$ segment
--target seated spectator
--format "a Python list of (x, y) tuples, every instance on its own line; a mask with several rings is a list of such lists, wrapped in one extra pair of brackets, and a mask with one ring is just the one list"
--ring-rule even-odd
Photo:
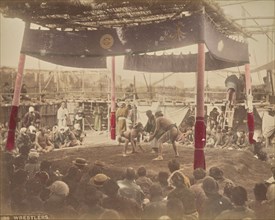
[(166, 197), (168, 194), (173, 188), (169, 186), (168, 179), (169, 175), (168, 172), (160, 171), (158, 174), (158, 178), (157, 178), (160, 185), (162, 189), (164, 197)]
[(240, 131), (237, 139), (236, 144), (239, 149), (243, 149), (243, 148), (247, 147), (248, 141), (245, 133), (242, 129), (242, 131)]
[(63, 148), (65, 143), (65, 134), (64, 136), (65, 128), (63, 127), (62, 126), (59, 130), (58, 126), (54, 125), (56, 126), (53, 126), (52, 131), (51, 131), (49, 136), (50, 138), (50, 140), (53, 144), (55, 149)]
[(270, 186), (269, 184), (266, 195), (267, 199), (267, 202), (264, 203), (264, 207), (265, 211), (262, 213), (266, 213), (262, 216), (262, 218), (267, 219), (274, 219), (274, 215), (275, 199), (275, 184), (271, 184)]
[(266, 194), (267, 192), (267, 188), (266, 184), (262, 183), (256, 183), (253, 190), (255, 198), (255, 200), (249, 203), (248, 206), (251, 209), (255, 212), (255, 215), (257, 219), (261, 219), (265, 214), (265, 205), (264, 205), (267, 200)]
[(19, 134), (16, 139), (16, 146), (18, 149), (20, 154), (26, 157), (27, 158), (31, 148), (33, 147), (33, 145), (27, 133), (27, 128), (23, 127), (20, 130)]
[[(169, 218), (167, 219), (175, 220), (180, 220), (185, 219), (184, 216), (184, 207), (180, 199), (174, 198), (167, 201), (166, 210), (167, 215)], [(195, 220), (198, 218), (192, 218)], [(159, 219), (163, 219), (162, 217)], [(164, 218), (166, 219), (168, 218)]]
[(36, 143), (37, 151), (42, 152), (49, 152), (53, 150), (54, 148), (53, 144), (51, 142), (47, 133), (47, 130), (44, 128), (42, 128), (40, 132), (37, 135), (36, 139)]
[(122, 219), (118, 212), (114, 210), (105, 210), (99, 217), (99, 219), (103, 219), (110, 220), (110, 219), (114, 220), (119, 219), (117, 220)]
[(64, 134), (65, 136), (65, 142), (64, 146), (67, 147), (71, 147), (75, 146), (80, 145), (80, 140), (79, 142), (72, 131), (70, 131), (69, 127), (66, 127), (65, 130)]
[(94, 187), (90, 185), (87, 185), (85, 188), (84, 202), (85, 206), (82, 206), (79, 213), (81, 213), (80, 219), (99, 219), (100, 216), (104, 213), (105, 209), (100, 205), (103, 198), (103, 193), (99, 191)]
[(233, 207), (229, 199), (219, 194), (219, 186), (215, 179), (209, 176), (208, 176), (204, 178), (203, 182), (202, 187), (207, 197), (207, 198), (204, 203), (202, 209), (202, 213), (200, 217), (202, 219), (215, 219), (221, 212), (225, 210), (232, 209)]
[(129, 199), (119, 194), (119, 187), (117, 183), (112, 179), (109, 179), (104, 183), (103, 188), (103, 192), (108, 196), (102, 199), (102, 206), (107, 209), (112, 209), (116, 211), (123, 217), (126, 219), (140, 219), (141, 213), (141, 206), (135, 201), (131, 199)]
[(19, 170), (15, 171), (11, 181), (11, 205), (11, 209), (13, 213), (18, 214), (26, 213), (26, 205), (24, 201), (26, 197), (27, 193), (25, 187), (25, 185), (28, 179), (28, 175), (26, 171), (21, 169), (17, 169)]
[(44, 209), (44, 203), (40, 197), (40, 194), (42, 190), (43, 186), (39, 180), (35, 178), (33, 178), (26, 182), (26, 189), (27, 195), (25, 200), (24, 201), (26, 204), (26, 213), (31, 214), (43, 213)]
[(149, 192), (149, 190), (153, 183), (151, 179), (146, 176), (147, 172), (145, 168), (145, 167), (141, 166), (143, 167), (139, 167), (137, 171), (138, 177), (136, 180), (136, 184), (140, 186), (146, 197), (148, 198)]
[(168, 177), (168, 182), (171, 186), (170, 181), (172, 176), (174, 172), (178, 171), (182, 172), (182, 174), (184, 177), (184, 184), (189, 188), (191, 186), (189, 178), (184, 174), (182, 169), (180, 169), (180, 163), (175, 159), (173, 159), (168, 162), (168, 167), (171, 174), (169, 178)]
[(167, 200), (164, 199), (162, 189), (160, 185), (161, 184), (152, 184), (149, 190), (149, 194), (150, 202), (144, 206), (143, 219), (157, 219), (162, 216), (166, 214), (166, 208)]
[(62, 181), (66, 183), (68, 185), (69, 189), (69, 194), (67, 198), (67, 203), (76, 209), (78, 208), (79, 204), (79, 203), (75, 195), (75, 193), (77, 189), (79, 182), (81, 178), (81, 173), (79, 169), (77, 167), (73, 166), (68, 169), (66, 174), (62, 177)]
[(196, 207), (199, 214), (200, 216), (202, 212), (202, 206), (206, 199), (207, 198), (205, 194), (203, 188), (202, 190), (202, 185), (203, 179), (204, 179), (206, 175), (206, 171), (205, 170), (201, 168), (198, 168), (193, 171), (194, 181), (195, 181), (193, 185), (191, 185), (190, 189), (195, 195)]
[(35, 175), (38, 171), (39, 173), (40, 168), (40, 164), (38, 158), (39, 158), (39, 154), (35, 149), (31, 149), (30, 153), (28, 154), (28, 158), (29, 158), (25, 166), (25, 170), (27, 171), (30, 179), (32, 179)]
[(216, 167), (211, 167), (209, 170), (209, 176), (213, 177), (217, 182), (219, 186), (219, 193), (222, 194), (224, 193), (224, 188), (225, 186), (228, 182), (232, 184), (233, 185), (234, 185), (233, 181), (232, 181), (229, 179), (224, 177), (223, 172), (220, 168)]
[(233, 188), (232, 193), (231, 201), (233, 202), (234, 206), (234, 208), (230, 210), (226, 210), (217, 216), (216, 220), (220, 220), (229, 219), (227, 220), (233, 219), (237, 219), (235, 220), (242, 219), (256, 219), (254, 211), (246, 207), (247, 196), (247, 192), (246, 189), (240, 186), (237, 186)]
[(101, 189), (106, 181), (110, 179), (109, 177), (104, 174), (100, 173), (101, 174), (97, 174), (90, 179), (88, 184), (93, 186), (94, 187), (99, 190), (101, 190)]
[(172, 173), (171, 180), (172, 185), (175, 187), (168, 195), (167, 200), (168, 198), (168, 201), (172, 199), (178, 199), (182, 202), (183, 208), (183, 213), (186, 218), (193, 216), (194, 217), (197, 219), (198, 219), (198, 213), (196, 209), (195, 200), (195, 195), (189, 188), (185, 182), (185, 178), (181, 171), (180, 172), (179, 170)]
[(223, 143), (222, 148), (229, 148), (227, 149), (232, 148), (230, 149), (236, 148), (236, 144), (237, 138), (236, 133), (235, 135), (232, 129), (233, 128), (229, 128), (225, 135), (224, 136), (224, 145)]
[(211, 135), (211, 131), (208, 131), (207, 134), (206, 143), (206, 147), (213, 148), (215, 144), (215, 138)]
[(72, 218), (73, 217), (77, 218), (77, 212), (71, 207), (66, 204), (66, 198), (69, 194), (69, 188), (67, 184), (62, 181), (55, 181), (49, 188), (51, 192), (49, 199), (45, 202), (44, 207), (45, 212), (49, 214), (50, 217), (55, 219), (60, 218), (64, 218), (68, 217)]
[(86, 136), (84, 132), (82, 130), (80, 126), (80, 124), (74, 124), (74, 129), (72, 131), (74, 134), (77, 140), (81, 142), (80, 143), (81, 145), (83, 141), (85, 136)]
[(138, 203), (141, 207), (144, 198), (144, 194), (140, 186), (139, 186), (135, 183), (135, 179), (136, 175), (135, 171), (132, 167), (128, 167), (126, 170), (125, 178), (126, 179), (117, 181), (118, 186), (120, 187), (119, 192), (120, 195), (130, 199), (132, 199)]
[(272, 161), (271, 164), (271, 169), (272, 175), (269, 179), (264, 182), (269, 185), (271, 184), (274, 184), (275, 182), (275, 161)]
[(214, 147), (216, 148), (217, 147), (223, 146), (224, 142), (223, 143), (224, 139), (224, 132), (223, 134), (221, 126), (217, 126), (217, 128), (215, 136), (215, 143)]

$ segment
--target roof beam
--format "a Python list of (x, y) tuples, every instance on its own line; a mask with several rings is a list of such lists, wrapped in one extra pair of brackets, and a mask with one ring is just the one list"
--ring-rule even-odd
[(264, 17), (247, 17), (237, 18), (231, 19), (235, 21), (240, 20), (247, 20), (262, 19), (272, 19), (270, 20), (275, 19), (275, 16), (268, 16)]

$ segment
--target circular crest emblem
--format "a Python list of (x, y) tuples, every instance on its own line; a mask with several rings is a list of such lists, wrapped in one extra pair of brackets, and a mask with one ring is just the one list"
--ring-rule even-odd
[(100, 46), (104, 49), (108, 49), (112, 47), (114, 43), (114, 38), (109, 34), (104, 34), (100, 39)]

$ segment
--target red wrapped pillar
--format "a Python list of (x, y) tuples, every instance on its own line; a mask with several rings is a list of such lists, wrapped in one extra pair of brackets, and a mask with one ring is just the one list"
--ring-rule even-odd
[(17, 122), (18, 111), (20, 103), (20, 96), (23, 79), (23, 75), (25, 62), (25, 54), (20, 54), (19, 62), (18, 66), (18, 70), (15, 83), (14, 92), (11, 109), (10, 115), (7, 141), (6, 145), (6, 149), (10, 151), (14, 149), (15, 141), (15, 133)]
[(116, 139), (116, 116), (115, 114), (116, 110), (115, 93), (115, 57), (112, 57), (112, 67), (111, 84), (111, 106), (110, 123), (110, 127), (111, 139), (114, 140)]
[(198, 46), (198, 61), (197, 66), (198, 64), (197, 79), (197, 87), (196, 108), (196, 112), (195, 133), (195, 139), (194, 143), (195, 147), (194, 156), (194, 169), (198, 168), (202, 168), (205, 169), (206, 167), (205, 162), (204, 149), (206, 138), (206, 129), (204, 121), (204, 78), (205, 64), (205, 60), (204, 43), (199, 43)]
[(255, 140), (253, 139), (254, 133), (254, 128), (255, 126), (254, 121), (253, 106), (252, 102), (253, 100), (251, 84), (250, 68), (249, 64), (245, 64), (245, 75), (246, 93), (246, 98), (247, 116), (247, 122), (249, 135), (248, 136), (250, 145), (251, 144), (255, 143)]

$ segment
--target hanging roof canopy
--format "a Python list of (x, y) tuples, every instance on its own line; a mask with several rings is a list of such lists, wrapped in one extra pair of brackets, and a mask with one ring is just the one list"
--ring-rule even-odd
[(211, 0), (127, 0), (123, 1), (117, 0), (23, 0), (17, 1), (5, 0), (1, 0), (0, 5), (0, 11), (5, 17), (14, 18), (19, 18), (29, 23), (37, 24), (44, 27), (56, 29), (60, 28), (61, 30), (70, 29), (80, 30), (87, 29), (101, 29), (115, 27), (136, 26), (144, 24), (162, 22), (167, 20), (171, 20), (186, 16), (191, 15), (199, 10), (201, 5), (204, 6), (206, 14), (210, 17), (212, 21), (216, 26), (217, 30), (228, 35), (243, 35), (249, 37), (238, 24), (227, 18), (218, 4)]

